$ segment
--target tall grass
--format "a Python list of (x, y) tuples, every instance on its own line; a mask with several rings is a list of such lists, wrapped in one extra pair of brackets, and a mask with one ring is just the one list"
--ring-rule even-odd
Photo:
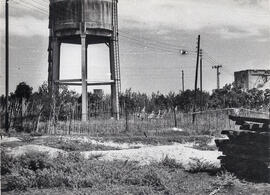
[(122, 133), (130, 133), (134, 134), (153, 133), (151, 132), (160, 133), (170, 130), (174, 127), (186, 131), (191, 135), (218, 135), (223, 129), (234, 129), (237, 127), (229, 120), (228, 116), (233, 115), (268, 118), (269, 117), (268, 113), (264, 113), (245, 109), (229, 109), (211, 110), (194, 113), (189, 113), (177, 112), (174, 116), (174, 112), (167, 112), (161, 117), (154, 117), (150, 119), (146, 117), (142, 118), (137, 117), (138, 113), (130, 113), (127, 118), (122, 115), (119, 121), (110, 118), (110, 114), (108, 112), (104, 113), (99, 113), (90, 118), (88, 122), (83, 123), (80, 121), (79, 112), (70, 112), (68, 117), (58, 121), (54, 126), (51, 121), (39, 121), (42, 116), (42, 106), (37, 103), (32, 105), (27, 105), (26, 112), (21, 115), (21, 109), (17, 101), (9, 106), (10, 110), (10, 117), (11, 121), (10, 126), (20, 130), (32, 132), (41, 132), (47, 134), (80, 134), (95, 135), (95, 136), (108, 134), (112, 135)]
[[(175, 127), (175, 119), (177, 123), (176, 130), (181, 129), (185, 131), (190, 135), (219, 135), (222, 130), (227, 129), (235, 129), (237, 128), (232, 121), (229, 120), (229, 115), (236, 115), (254, 117), (268, 117), (267, 113), (258, 113), (243, 109), (236, 110), (234, 109), (225, 109), (221, 110), (217, 110), (207, 111), (196, 113), (186, 113), (178, 112), (176, 115), (176, 119), (173, 114), (174, 113), (169, 113), (162, 118), (155, 118), (151, 119), (147, 118), (143, 119), (143, 120), (137, 117), (136, 114), (131, 114), (129, 115), (127, 123), (125, 117), (121, 117), (119, 121), (112, 119), (99, 117), (95, 118), (90, 118), (88, 122), (81, 122), (81, 121), (72, 119), (72, 117), (65, 121), (58, 121), (56, 127), (56, 134), (84, 134), (96, 136), (103, 135), (113, 135), (121, 133), (127, 133), (135, 135), (139, 134), (150, 133), (157, 133), (161, 134), (169, 130), (173, 130), (173, 127)], [(40, 130), (48, 133), (49, 131), (47, 123), (45, 122), (40, 125)]]

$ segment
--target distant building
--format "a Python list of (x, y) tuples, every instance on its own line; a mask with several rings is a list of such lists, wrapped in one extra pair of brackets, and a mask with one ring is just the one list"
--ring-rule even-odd
[(100, 96), (98, 97), (103, 97), (104, 93), (102, 89), (94, 89), (93, 91), (95, 95)]
[(255, 88), (260, 89), (265, 88), (266, 84), (267, 86), (270, 80), (270, 70), (244, 70), (242, 71), (234, 72), (234, 80), (236, 85), (244, 89), (245, 90), (249, 90)]

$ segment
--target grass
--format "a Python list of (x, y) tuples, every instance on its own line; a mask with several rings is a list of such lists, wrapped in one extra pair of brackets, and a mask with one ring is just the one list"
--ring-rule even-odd
[(153, 145), (167, 145), (175, 143), (185, 143), (190, 142), (201, 143), (201, 145), (206, 145), (211, 141), (212, 137), (204, 135), (189, 135), (188, 132), (178, 132), (166, 131), (168, 132), (156, 133), (152, 133), (142, 134), (144, 133), (134, 135), (130, 134), (123, 133), (118, 135), (106, 135), (100, 138), (100, 140), (108, 141), (112, 141), (118, 143), (139, 143)]
[[(168, 130), (174, 127), (175, 123), (173, 113), (163, 118), (155, 119), (146, 119), (142, 120), (131, 114), (128, 121), (128, 126), (126, 126), (126, 122), (123, 116), (118, 122), (112, 119), (98, 118), (92, 118), (86, 123), (82, 123), (78, 120), (64, 121), (59, 121), (56, 127), (56, 132), (60, 134), (85, 134), (93, 136), (116, 135), (120, 133), (127, 132), (134, 134), (146, 132), (146, 133), (155, 132), (163, 132), (164, 130)], [(193, 123), (193, 115), (189, 113), (183, 113), (179, 112), (176, 117), (177, 121), (177, 127), (183, 129), (187, 130), (189, 134), (196, 135), (219, 135), (221, 131), (231, 125), (228, 119), (228, 111), (213, 112), (206, 112), (202, 114), (197, 114)], [(51, 132), (48, 128), (47, 122), (40, 122), (40, 128), (45, 132)]]
[(51, 137), (44, 140), (46, 141), (43, 144), (43, 145), (55, 148), (64, 150), (68, 152), (75, 151), (94, 151), (113, 150), (118, 150), (119, 148), (109, 146), (105, 146), (100, 144), (94, 144), (86, 142), (81, 142), (78, 140), (66, 140), (61, 138), (63, 137)]
[[(4, 148), (8, 148), (6, 147), (13, 148), (24, 145), (29, 144), (33, 144), (46, 146), (64, 150), (65, 151), (69, 152), (80, 151), (97, 151), (112, 150), (116, 150), (120, 149), (116, 147), (106, 146), (99, 144), (95, 144), (84, 142), (82, 142), (78, 140), (67, 140), (60, 136), (39, 137), (33, 137), (25, 134), (21, 136), (17, 135), (18, 136), (19, 136), (21, 141), (15, 141), (11, 142), (1, 143), (1, 147)], [(69, 136), (64, 137), (69, 139)], [(81, 136), (76, 136), (79, 137)]]
[(86, 160), (77, 154), (71, 154), (67, 156), (60, 156), (54, 160), (43, 154), (32, 153), (21, 157), (13, 158), (12, 161), (3, 157), (3, 161), (8, 160), (11, 162), (10, 172), (2, 175), (3, 183), (6, 183), (5, 188), (2, 192), (2, 194), (67, 194), (160, 194), (209, 194), (217, 189), (222, 194), (226, 194), (229, 192), (234, 192), (234, 194), (249, 194), (253, 192), (257, 194), (267, 194), (269, 191), (268, 185), (262, 188), (255, 188), (252, 184), (242, 184), (240, 180), (236, 180), (226, 173), (222, 175), (212, 176), (206, 173), (199, 172), (195, 174), (192, 174), (183, 170), (182, 167), (173, 160), (167, 157), (160, 163), (154, 163), (150, 165), (140, 166), (134, 162), (112, 161), (114, 162), (99, 161), (94, 159), (90, 160)]
[(217, 173), (219, 171), (219, 167), (218, 167), (215, 165), (207, 161), (197, 158), (191, 158), (192, 162), (189, 163), (189, 168), (185, 170), (191, 173), (206, 172), (213, 174)]

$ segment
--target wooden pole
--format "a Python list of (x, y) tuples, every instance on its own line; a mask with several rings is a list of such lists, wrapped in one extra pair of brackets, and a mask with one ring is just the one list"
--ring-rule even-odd
[[(197, 57), (196, 64), (195, 79), (195, 84), (194, 99), (193, 112), (197, 111), (196, 110), (196, 106), (197, 94), (197, 88), (198, 72), (199, 61), (200, 45), (200, 35), (198, 35), (197, 48)], [(193, 114), (193, 124), (195, 120), (195, 114)]]
[(6, 88), (5, 92), (6, 96), (5, 113), (5, 125), (6, 133), (10, 132), (9, 131), (9, 120), (8, 111), (8, 107), (9, 85), (9, 0), (6, 0), (5, 7), (5, 23), (6, 27), (5, 38), (6, 44), (5, 53), (6, 65), (5, 69), (6, 81)]
[(184, 70), (182, 70), (182, 91), (183, 93), (185, 89), (184, 84)]
[(203, 91), (202, 88), (202, 81), (203, 83), (202, 78), (202, 49), (200, 49), (200, 111), (202, 111), (202, 94), (203, 96), (202, 91)]
[(220, 77), (221, 71), (220, 73), (220, 68), (222, 68), (222, 65), (215, 65), (217, 66), (212, 66), (212, 69), (216, 69), (217, 73), (217, 89), (220, 89)]

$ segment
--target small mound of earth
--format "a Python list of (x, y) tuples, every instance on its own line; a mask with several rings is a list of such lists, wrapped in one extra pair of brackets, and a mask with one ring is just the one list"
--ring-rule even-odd
[(92, 138), (84, 136), (85, 137), (63, 137), (65, 136), (61, 137), (60, 138), (66, 141), (70, 141), (68, 140), (75, 141), (73, 140), (78, 141), (82, 143), (89, 143), (95, 145), (99, 145), (111, 147), (115, 148), (122, 149), (139, 148), (147, 146), (141, 143), (117, 143), (112, 141), (108, 141), (96, 140)]
[(0, 143), (6, 143), (10, 142), (21, 141), (21, 140), (15, 137), (7, 137), (6, 136), (2, 137), (2, 139), (0, 141)]
[(20, 156), (24, 154), (29, 152), (33, 152), (48, 153), (48, 155), (52, 158), (53, 158), (57, 157), (59, 153), (67, 153), (63, 150), (54, 148), (46, 146), (38, 145), (25, 145), (23, 146), (19, 146), (9, 150), (8, 153), (9, 154), (14, 157)]
[(199, 159), (204, 162), (210, 163), (216, 167), (220, 167), (220, 161), (217, 159), (222, 153), (218, 151), (203, 151), (192, 148), (190, 148), (188, 144), (174, 144), (176, 145), (155, 146), (145, 147), (137, 149), (128, 149), (112, 151), (96, 151), (82, 152), (80, 153), (86, 157), (84, 158), (88, 158), (94, 155), (99, 155), (101, 156), (100, 160), (105, 160), (109, 161), (118, 160), (126, 161), (126, 160), (139, 162), (139, 164), (143, 165), (147, 165), (153, 162), (161, 162), (166, 156), (172, 159), (175, 159), (177, 163), (182, 164), (186, 169), (193, 163), (193, 159)]

